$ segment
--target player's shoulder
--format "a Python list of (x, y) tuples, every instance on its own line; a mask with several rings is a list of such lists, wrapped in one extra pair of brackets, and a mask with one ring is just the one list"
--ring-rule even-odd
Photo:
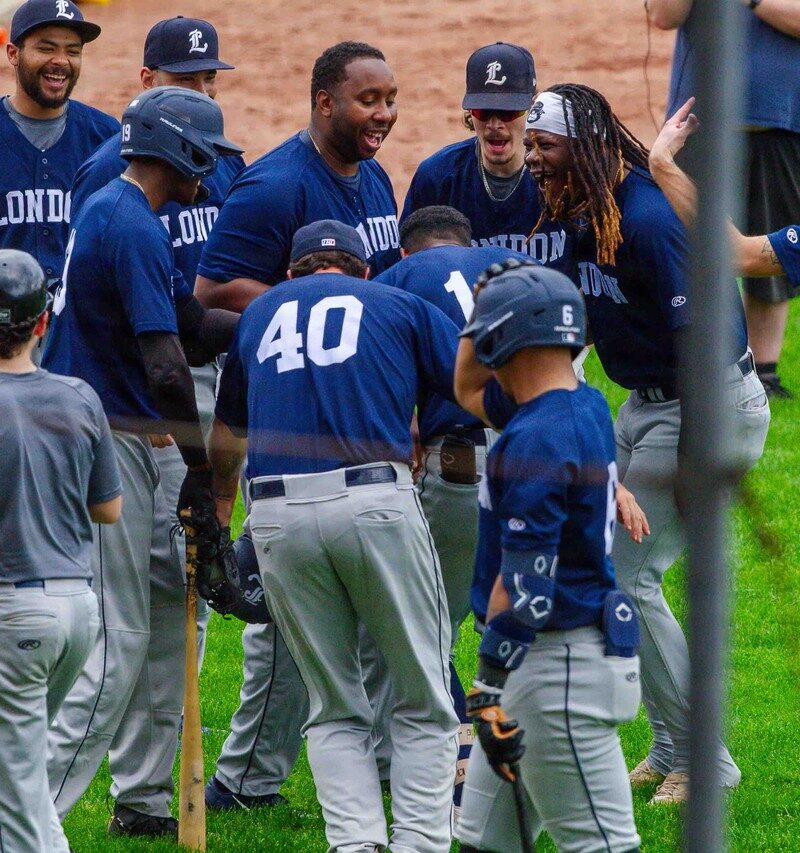
[(676, 226), (681, 227), (678, 218), (661, 190), (648, 171), (634, 166), (620, 185), (618, 199), (621, 203), (623, 227), (634, 229), (664, 229)]
[(96, 108), (82, 102), (71, 99), (69, 103), (69, 111), (67, 120), (73, 122), (86, 126), (93, 127), (104, 133), (104, 135), (110, 135), (119, 132), (121, 126), (118, 120), (112, 116)]
[[(85, 407), (94, 413), (102, 412), (102, 405), (99, 397), (95, 390), (86, 382), (82, 379), (50, 372), (40, 367), (41, 380), (48, 386), (48, 394), (53, 400), (54, 405), (62, 406), (66, 402)], [(65, 410), (59, 408), (63, 415)]]
[(475, 141), (474, 136), (455, 143), (448, 144), (421, 161), (417, 169), (417, 174), (428, 176), (450, 173), (458, 166), (474, 154)]
[(243, 183), (249, 181), (283, 183), (287, 181), (291, 183), (298, 183), (312, 158), (313, 153), (297, 133), (266, 153), (244, 168), (239, 176), (238, 183)]

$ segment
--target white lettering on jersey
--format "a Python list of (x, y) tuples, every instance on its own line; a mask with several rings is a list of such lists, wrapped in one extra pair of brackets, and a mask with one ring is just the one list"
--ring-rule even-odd
[(559, 259), (564, 255), (566, 244), (566, 233), (562, 230), (557, 232), (535, 234), (529, 239), (527, 234), (500, 234), (489, 237), (471, 241), (473, 246), (495, 246), (528, 255), (543, 263), (550, 263)]
[(385, 251), (390, 248), (400, 248), (399, 228), (396, 215), (384, 217), (370, 217), (366, 219), (367, 229), (361, 222), (356, 228), (362, 239), (367, 257), (370, 258), (376, 251)]
[(196, 242), (205, 242), (208, 238), (209, 233), (219, 214), (219, 208), (213, 204), (208, 206), (197, 206), (181, 210), (177, 217), (172, 219), (167, 214), (160, 216), (161, 220), (172, 239), (172, 248), (178, 248), (183, 245), (190, 245)]
[(13, 190), (0, 197), (0, 226), (11, 224), (59, 223), (64, 222), (68, 223), (71, 205), (71, 193), (58, 189), (42, 189)]
[(621, 291), (619, 287), (617, 278), (604, 274), (595, 264), (581, 261), (578, 265), (581, 285), (581, 289), (585, 296), (597, 296), (604, 295), (610, 298), (617, 304), (627, 304), (627, 300)]
[(465, 320), (469, 320), (474, 307), (474, 300), (472, 290), (461, 272), (456, 269), (450, 273), (448, 280), (444, 284), (445, 290), (450, 293), (454, 294), (464, 315)]
[[(363, 305), (355, 296), (344, 294), (323, 298), (311, 308), (306, 335), (307, 353), (310, 360), (320, 367), (342, 363), (356, 354), (363, 309)], [(280, 305), (265, 330), (257, 351), (257, 360), (261, 363), (278, 354), (276, 369), (279, 374), (304, 367), (305, 361), (302, 352), (304, 341), (302, 333), (297, 330), (299, 303), (295, 300)], [(339, 341), (335, 346), (324, 347), (325, 329), (329, 312), (336, 309), (344, 309)]]

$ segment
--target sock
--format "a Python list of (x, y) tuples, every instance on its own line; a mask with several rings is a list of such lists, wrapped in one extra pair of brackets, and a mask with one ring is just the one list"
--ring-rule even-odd
[(468, 761), (474, 739), (474, 730), (466, 714), (466, 697), (451, 658), (450, 663), (450, 687), (455, 711), (462, 724), (459, 730), (459, 749), (453, 795), (453, 803), (456, 808), (460, 807)]
[(759, 376), (767, 374), (777, 374), (777, 362), (765, 362), (763, 363), (755, 363), (756, 370)]

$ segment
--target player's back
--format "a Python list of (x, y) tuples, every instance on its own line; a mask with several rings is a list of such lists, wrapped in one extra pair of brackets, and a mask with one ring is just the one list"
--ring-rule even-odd
[(502, 547), (524, 549), (527, 540), (557, 544), (556, 597), (548, 629), (563, 629), (598, 623), (605, 595), (616, 585), (610, 555), (616, 512), (615, 491), (617, 479), (613, 425), (608, 405), (600, 392), (582, 383), (574, 391), (551, 390), (520, 406), (491, 452), (488, 463), (490, 502), (500, 521)]
[(239, 387), (246, 387), (249, 440), (248, 475), (311, 472), (376, 461), (406, 461), (411, 457), (410, 421), (419, 392), (436, 390), (450, 395), (458, 329), (440, 310), (409, 294), (339, 274), (321, 273), (282, 283), (254, 301), (243, 314), (225, 373), (239, 372)]

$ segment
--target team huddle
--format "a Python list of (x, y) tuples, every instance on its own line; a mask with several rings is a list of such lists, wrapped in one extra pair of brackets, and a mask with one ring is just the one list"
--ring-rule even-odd
[[(155, 23), (146, 38), (139, 90), (118, 121), (71, 98), (85, 45), (101, 34), (71, 0), (26, 0), (13, 17), (8, 50), (17, 88), (0, 106), (0, 379), (3, 494), (0, 500), (0, 851), (70, 851), (62, 824), (108, 755), (115, 805), (108, 831), (119, 836), (178, 836), (170, 808), (183, 698), (185, 559), (182, 522), (198, 544), (198, 589), (211, 607), (245, 620), (241, 700), (204, 795), (208, 809), (273, 808), (305, 740), (331, 852), (446, 853), (456, 838), (464, 851), (529, 851), (542, 829), (571, 853), (639, 851), (630, 786), (658, 783), (652, 803), (683, 803), (688, 797), (689, 654), (682, 630), (661, 592), (662, 578), (684, 551), (678, 484), (682, 425), (679, 352), (692, 312), (686, 272), (693, 185), (671, 159), (696, 126), (689, 103), (667, 122), (651, 153), (625, 128), (600, 92), (566, 83), (538, 93), (532, 54), (503, 41), (480, 48), (467, 59), (463, 115), (471, 134), (420, 163), (399, 216), (391, 180), (375, 158), (397, 119), (396, 80), (382, 51), (365, 43), (343, 42), (323, 50), (311, 70), (309, 125), (246, 167), (216, 103), (220, 43), (210, 22), (180, 16)], [(721, 377), (742, 473), (761, 457), (770, 408), (754, 364), (738, 292), (727, 333), (730, 363)], [(740, 241), (767, 241), (741, 265), (748, 274), (800, 276), (799, 227)], [(654, 736), (650, 754), (628, 772), (615, 727), (635, 717), (643, 701)], [(465, 691), (453, 662), (454, 643), (470, 611), (481, 634), (476, 681)], [(630, 392), (614, 423), (603, 395), (583, 382), (582, 363), (592, 344), (608, 377)], [(718, 782), (733, 788), (742, 774), (723, 743), (719, 745)], [(239, 494), (247, 510), (243, 533), (231, 543), (229, 523)], [(198, 612), (201, 665), (209, 612)], [(391, 792), (392, 826), (384, 815), (384, 791)]]

